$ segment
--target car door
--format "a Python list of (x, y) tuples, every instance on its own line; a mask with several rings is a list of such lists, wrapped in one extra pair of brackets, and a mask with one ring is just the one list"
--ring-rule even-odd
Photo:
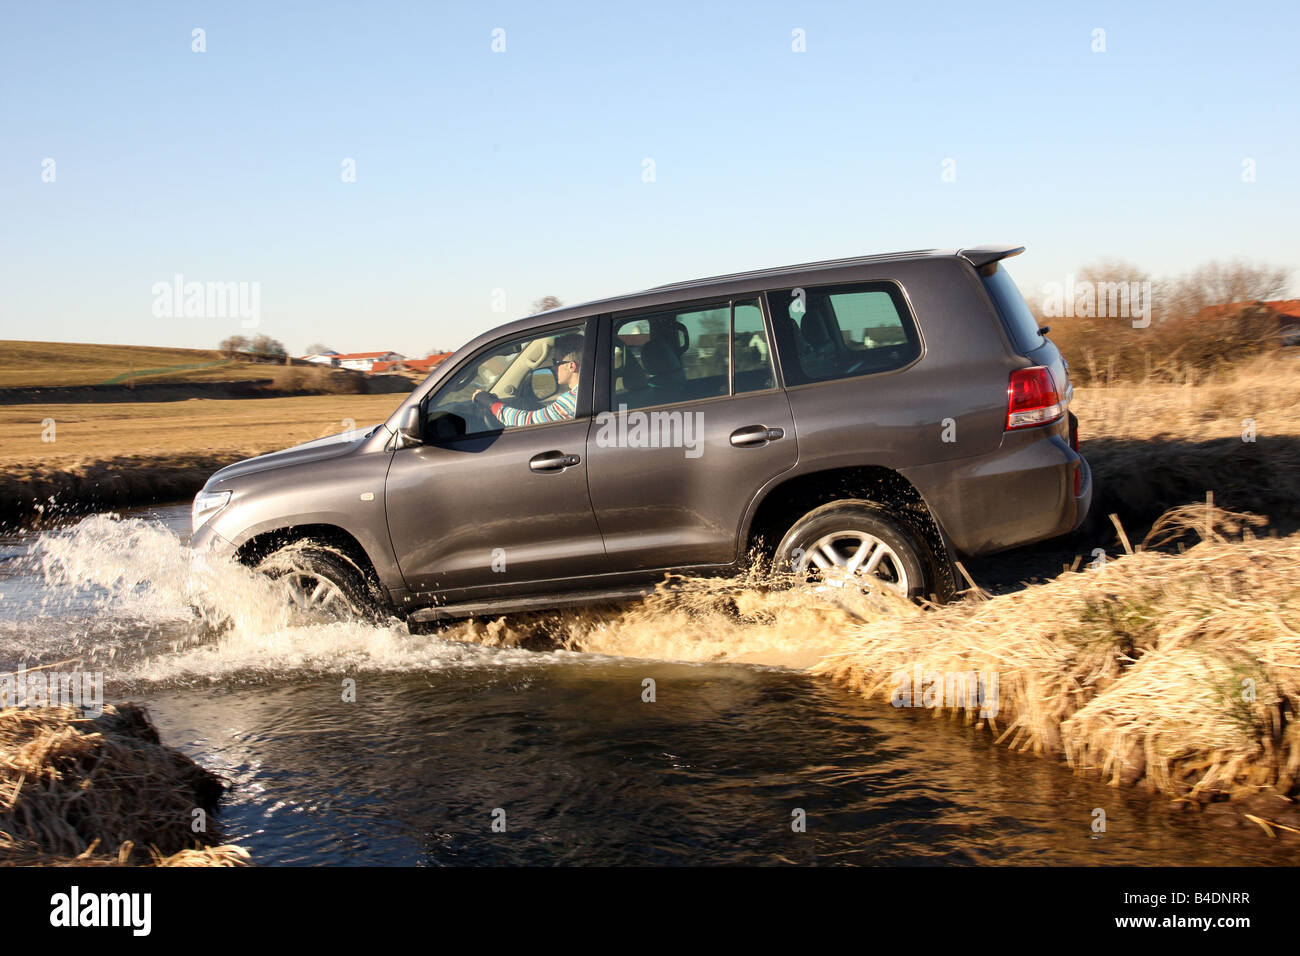
[(740, 524), (749, 503), (768, 481), (793, 467), (798, 457), (791, 410), (773, 367), (769, 332), (759, 298), (748, 297), (608, 316), (601, 326), (601, 370), (596, 392), (599, 410), (588, 439), (588, 482), (611, 570), (630, 572), (728, 564), (737, 559)]
[[(422, 443), (395, 451), (386, 482), (386, 506), (390, 536), (407, 588), (416, 595), (436, 594), (440, 601), (451, 602), (508, 593), (523, 594), (546, 589), (553, 581), (601, 570), (605, 553), (587, 489), (586, 441), (590, 423), (590, 375), (585, 389), (581, 369), (590, 365), (587, 322), (497, 342), (476, 353), (421, 405)], [(572, 417), (508, 426), (473, 402), (472, 395), (481, 388), (491, 391), (506, 404), (529, 414), (541, 411), (540, 392), (557, 387), (555, 351), (566, 336), (583, 340), (577, 380), (577, 405)]]

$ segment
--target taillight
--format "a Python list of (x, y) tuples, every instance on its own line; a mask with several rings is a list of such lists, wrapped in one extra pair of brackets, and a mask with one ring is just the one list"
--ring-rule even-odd
[(1050, 370), (1042, 366), (1013, 370), (1008, 387), (1008, 408), (1006, 430), (1038, 426), (1058, 420), (1064, 414), (1064, 405)]

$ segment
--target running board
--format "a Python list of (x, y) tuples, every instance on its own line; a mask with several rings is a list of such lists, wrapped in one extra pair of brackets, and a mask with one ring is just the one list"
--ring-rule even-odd
[(424, 608), (408, 614), (408, 619), (417, 623), (489, 616), (493, 617), (533, 611), (621, 602), (642, 598), (654, 591), (654, 584), (640, 587), (592, 590), (561, 595), (538, 595), (496, 600), (475, 601)]

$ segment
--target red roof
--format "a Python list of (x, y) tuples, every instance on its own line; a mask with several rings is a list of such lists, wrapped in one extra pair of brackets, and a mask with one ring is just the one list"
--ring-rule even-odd
[(1290, 300), (1282, 300), (1241, 302), (1210, 306), (1201, 311), (1200, 317), (1216, 318), (1225, 317), (1252, 307), (1266, 309), (1280, 318), (1300, 319), (1300, 298)]
[(1265, 302), (1266, 306), (1279, 315), (1291, 318), (1300, 318), (1300, 299), (1294, 299), (1290, 300), (1277, 300)]
[(438, 365), (453, 353), (452, 352), (435, 354), (423, 359), (409, 359), (404, 363), (408, 369), (421, 372), (427, 372)]

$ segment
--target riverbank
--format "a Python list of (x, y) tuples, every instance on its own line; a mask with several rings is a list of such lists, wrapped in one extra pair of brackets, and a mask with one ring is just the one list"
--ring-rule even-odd
[(162, 744), (144, 709), (131, 703), (104, 706), (102, 715), (90, 720), (73, 708), (0, 708), (0, 865), (88, 866), (131, 865), (182, 866), (246, 866), (251, 860), (241, 847), (223, 844), (213, 816), (224, 787), (220, 780), (179, 751)]
[(54, 514), (65, 515), (184, 499), (193, 495), (214, 471), (232, 462), (357, 427), (363, 428), (387, 418), (401, 398), (394, 394), (244, 399), (210, 399), (141, 403), (0, 405), (0, 525), (39, 520)]
[(897, 601), (877, 610), (811, 669), (870, 698), (981, 723), (996, 740), (1013, 748), (1063, 759), (1073, 768), (1116, 785), (1136, 785), (1194, 807), (1232, 800), (1231, 810), (1273, 835), (1300, 838), (1300, 589), (1300, 537), (1258, 538), (1252, 533), (1263, 521), (1197, 505), (1171, 513), (1158, 522), (1146, 547), (1011, 594), (988, 598), (977, 594), (950, 606), (924, 610)]

